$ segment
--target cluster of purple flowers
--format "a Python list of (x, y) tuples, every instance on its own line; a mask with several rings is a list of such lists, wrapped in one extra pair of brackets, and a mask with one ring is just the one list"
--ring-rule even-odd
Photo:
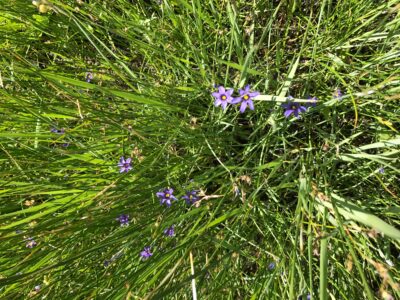
[[(234, 89), (227, 89), (223, 86), (219, 86), (217, 92), (213, 92), (212, 95), (215, 99), (214, 105), (217, 107), (220, 106), (225, 110), (228, 104), (240, 104), (240, 112), (243, 114), (248, 106), (250, 110), (254, 110), (254, 104), (252, 100), (257, 96), (261, 94), (256, 91), (250, 91), (250, 85), (246, 85), (245, 89), (239, 89), (239, 97), (233, 97)], [(299, 119), (301, 113), (306, 112), (309, 107), (315, 107), (318, 100), (316, 97), (308, 97), (309, 101), (307, 104), (301, 105), (301, 103), (295, 102), (294, 103), (293, 98), (291, 95), (287, 98), (288, 102), (281, 105), (284, 110), (284, 116), (287, 118), (292, 115)], [(341, 100), (343, 95), (340, 89), (336, 89), (333, 95), (335, 99)]]
[[(161, 191), (156, 193), (156, 195), (160, 200), (161, 205), (165, 204), (168, 208), (172, 205), (171, 200), (178, 200), (173, 194), (174, 190), (171, 188), (166, 188)], [(198, 190), (191, 190), (186, 192), (186, 194), (182, 197), (186, 202), (188, 204), (192, 204), (199, 200)], [(129, 226), (129, 215), (125, 214), (121, 214), (116, 220), (120, 222), (120, 227)], [(140, 255), (143, 260), (145, 260), (152, 256), (151, 247), (149, 246), (145, 246), (143, 251), (140, 252)], [(171, 225), (170, 227), (166, 228), (163, 232), (166, 237), (171, 237), (175, 236), (175, 225)], [(107, 267), (112, 261), (106, 260), (103, 265)]]
[[(156, 195), (160, 200), (160, 204), (163, 205), (165, 204), (169, 208), (172, 204), (171, 200), (178, 200), (173, 194), (175, 189), (168, 187), (159, 192), (156, 193)], [(186, 194), (181, 198), (185, 200), (187, 204), (192, 204), (199, 200), (200, 199), (198, 195), (199, 190), (191, 190), (186, 192)], [(140, 255), (144, 261), (154, 254), (151, 252), (151, 248), (150, 246), (146, 246), (142, 252), (141, 251)], [(165, 236), (170, 237), (176, 236), (175, 235), (175, 225), (171, 225), (170, 227), (166, 228), (163, 232)]]
[(252, 99), (260, 94), (259, 92), (255, 91), (250, 91), (250, 85), (246, 85), (245, 89), (239, 89), (239, 97), (233, 97), (232, 95), (234, 91), (233, 89), (226, 90), (224, 86), (219, 86), (218, 92), (213, 92), (212, 95), (215, 99), (214, 105), (217, 107), (220, 106), (225, 110), (228, 104), (240, 104), (240, 112), (243, 114), (248, 106), (250, 110), (254, 110), (254, 105)]
[[(166, 204), (167, 207), (170, 207), (172, 203), (171, 204), (171, 200), (177, 200), (177, 199), (173, 194), (174, 190), (171, 188), (166, 188), (161, 191), (162, 192), (157, 192), (156, 195), (160, 200), (160, 205)], [(185, 200), (188, 205), (190, 205), (194, 203), (199, 200), (198, 192), (200, 191), (196, 190), (190, 190), (186, 192), (186, 194), (181, 198)]]

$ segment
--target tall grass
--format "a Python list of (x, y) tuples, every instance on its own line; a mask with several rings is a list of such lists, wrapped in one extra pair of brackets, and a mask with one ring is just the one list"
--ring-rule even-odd
[[(399, 176), (400, 5), (398, 1), (347, 0), (299, 1), (200, 1), (196, 0), (132, 1), (37, 1), (36, 6), (21, 0), (0, 0), (0, 125), (0, 241), (0, 296), (5, 299), (45, 298), (50, 299), (266, 299), (306, 299), (308, 294), (313, 299), (400, 299), (400, 224)], [(237, 106), (230, 106), (226, 111), (214, 106), (211, 94), (220, 85), (238, 90), (248, 84), (263, 95), (255, 101), (255, 110), (240, 114)], [(285, 118), (280, 103), (290, 95), (299, 100), (316, 95), (319, 104), (297, 118)], [(172, 186), (177, 199), (170, 208), (161, 205), (155, 193)], [(132, 157), (133, 170), (120, 174), (117, 165), (121, 156)], [(181, 198), (187, 190), (199, 190), (200, 201), (188, 206)], [(129, 214), (130, 225), (121, 227), (117, 219), (120, 214)], [(145, 246), (150, 246), (153, 255), (146, 260), (139, 257)], [(175, 225), (175, 237), (166, 237), (163, 231), (171, 225)], [(332, 95), (339, 88), (344, 96), (337, 99)], [(37, 244), (28, 248), (32, 238)], [(87, 81), (88, 71), (94, 78)]]

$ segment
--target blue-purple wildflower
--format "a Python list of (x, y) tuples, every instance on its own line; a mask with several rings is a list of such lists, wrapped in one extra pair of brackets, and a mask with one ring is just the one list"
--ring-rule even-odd
[(198, 192), (200, 191), (196, 190), (190, 190), (192, 191), (187, 191), (185, 195), (181, 197), (186, 201), (186, 202), (189, 206), (190, 205), (194, 203), (199, 200)]
[(119, 168), (120, 166), (120, 173), (127, 172), (132, 169), (131, 162), (131, 158), (127, 158), (125, 161), (125, 158), (122, 156), (119, 161), (118, 166)]
[(86, 82), (90, 83), (93, 78), (93, 74), (91, 72), (87, 72), (89, 73), (86, 73)]
[(29, 241), (26, 243), (26, 247), (28, 248), (32, 248), (36, 246), (37, 244), (37, 242), (31, 237), (27, 239)]
[(239, 92), (240, 96), (235, 98), (231, 101), (232, 104), (236, 104), (241, 103), (240, 108), (240, 112), (243, 114), (247, 107), (248, 106), (250, 110), (254, 110), (254, 105), (252, 99), (260, 94), (258, 91), (250, 92), (250, 85), (246, 85), (245, 89), (244, 90), (240, 89)]
[(276, 264), (273, 262), (271, 262), (268, 267), (269, 270), (273, 270), (275, 268)]
[(299, 118), (299, 114), (306, 111), (307, 109), (306, 107), (297, 102), (294, 102), (290, 101), (294, 98), (291, 96), (289, 96), (288, 99), (290, 102), (282, 104), (282, 107), (286, 110), (284, 111), (284, 115), (287, 119), (292, 113), (295, 117)]
[(306, 106), (311, 107), (316, 107), (318, 99), (318, 98), (314, 96), (315, 97), (308, 97), (308, 100), (312, 100), (306, 104), (308, 105)]
[(380, 167), (378, 171), (379, 171), (380, 174), (384, 174), (385, 170), (383, 167)]
[(177, 199), (173, 194), (174, 190), (171, 188), (166, 188), (161, 192), (157, 192), (156, 195), (160, 200), (160, 203), (161, 205), (166, 204), (168, 208), (169, 207), (171, 206), (171, 200), (177, 200)]
[(53, 127), (50, 131), (53, 133), (59, 134), (61, 135), (65, 133), (65, 129), (63, 128), (62, 128), (59, 130)]
[[(311, 296), (309, 293), (306, 298), (308, 300), (312, 299), (311, 298)], [(300, 296), (299, 295), (298, 300), (302, 300), (303, 298), (304, 297)]]
[(115, 219), (118, 220), (120, 222), (120, 226), (122, 227), (124, 226), (128, 226), (129, 224), (129, 215), (125, 214), (121, 214), (118, 218)]
[(334, 91), (333, 96), (334, 99), (342, 100), (342, 97), (343, 95), (340, 89), (338, 88)]
[(174, 225), (171, 226), (164, 230), (164, 234), (169, 237), (173, 237), (175, 234), (174, 229)]
[(143, 248), (145, 249), (140, 253), (141, 258), (144, 260), (145, 260), (153, 255), (150, 251), (151, 249), (151, 247), (150, 246), (147, 246)]
[(212, 95), (215, 99), (214, 105), (217, 107), (220, 106), (225, 110), (228, 104), (228, 103), (232, 103), (233, 98), (232, 95), (234, 91), (233, 89), (225, 90), (226, 89), (222, 86), (219, 86), (218, 91), (219, 92), (213, 92)]

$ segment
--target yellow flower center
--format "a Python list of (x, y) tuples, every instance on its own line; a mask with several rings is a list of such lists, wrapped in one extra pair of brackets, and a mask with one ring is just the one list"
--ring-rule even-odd
[(244, 101), (245, 100), (248, 100), (250, 98), (247, 94), (243, 96)]
[(169, 192), (168, 194), (167, 192), (165, 195), (166, 198), (169, 198), (170, 196)]
[(227, 99), (226, 95), (222, 95), (221, 98), (222, 100), (226, 100)]
[(192, 199), (193, 197), (193, 195), (191, 195), (190, 194), (189, 199)]
[(291, 109), (296, 110), (297, 108), (294, 104), (293, 106), (292, 104)]

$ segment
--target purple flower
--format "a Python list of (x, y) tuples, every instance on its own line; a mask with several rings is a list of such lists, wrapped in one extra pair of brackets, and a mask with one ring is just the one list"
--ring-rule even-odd
[(250, 85), (246, 85), (245, 89), (244, 90), (240, 89), (239, 92), (240, 96), (235, 98), (230, 102), (233, 104), (237, 104), (241, 102), (240, 109), (241, 114), (242, 112), (243, 114), (247, 107), (248, 106), (250, 110), (254, 110), (254, 105), (252, 99), (253, 98), (259, 95), (260, 93), (256, 91), (254, 92), (250, 92)]
[(268, 267), (269, 270), (273, 270), (275, 267), (276, 266), (274, 262), (271, 262)]
[(342, 100), (342, 97), (343, 95), (340, 89), (338, 88), (334, 91), (333, 96), (334, 99)]
[(173, 200), (177, 200), (177, 198), (173, 195), (173, 191), (175, 191), (171, 188), (166, 188), (161, 192), (157, 192), (156, 195), (160, 200), (160, 204), (166, 204), (168, 208), (169, 207), (171, 206), (171, 199)]
[(93, 74), (91, 72), (87, 72), (89, 73), (86, 73), (86, 82), (90, 83), (93, 78)]
[(380, 174), (384, 174), (385, 171), (383, 167), (380, 167), (378, 171), (379, 171)]
[(128, 226), (129, 224), (129, 215), (125, 214), (121, 214), (118, 218), (115, 219), (118, 220), (120, 222), (120, 226), (122, 227), (124, 226)]
[(132, 169), (131, 164), (131, 158), (127, 158), (126, 161), (123, 156), (119, 159), (118, 167), (120, 167), (120, 173), (127, 172)]
[(65, 133), (65, 129), (63, 128), (62, 128), (59, 130), (57, 130), (57, 129), (53, 127), (53, 129), (52, 127), (50, 131), (53, 133), (60, 134), (61, 134), (61, 135)]
[(169, 237), (173, 237), (175, 234), (174, 229), (174, 225), (171, 226), (164, 230), (164, 234)]
[(110, 265), (111, 261), (107, 260), (106, 259), (103, 263), (104, 267), (108, 267)]
[(41, 285), (36, 285), (34, 288), (34, 289), (36, 292), (40, 291), (41, 287)]
[(224, 87), (220, 86), (219, 85), (218, 92), (213, 92), (212, 95), (215, 99), (214, 105), (216, 106), (216, 107), (221, 105), (224, 111), (225, 110), (228, 103), (231, 103), (233, 99), (232, 95), (234, 90), (232, 89), (230, 89), (226, 91)]
[[(282, 104), (282, 107), (285, 109), (284, 116), (287, 118), (292, 114), (298, 118), (299, 118), (299, 114), (306, 111), (308, 109), (299, 103), (295, 102), (289, 102), (287, 103)], [(294, 98), (293, 97), (289, 96), (288, 99), (289, 101)]]
[(150, 251), (151, 246), (150, 248), (150, 246), (146, 246), (145, 248), (144, 246), (144, 251), (141, 252), (140, 255), (141, 256), (143, 260), (145, 260), (151, 256), (153, 255)]
[(189, 205), (194, 203), (199, 200), (199, 198), (197, 194), (198, 192), (198, 190), (193, 190), (191, 191), (187, 191), (185, 195), (181, 197), (186, 201), (186, 203)]
[(307, 105), (309, 107), (315, 107), (317, 104), (318, 98), (314, 96), (315, 97), (310, 98), (312, 97), (308, 97), (309, 100), (312, 100), (312, 102), (308, 102)]
[(28, 238), (27, 240), (29, 241), (26, 243), (26, 247), (28, 248), (32, 248), (36, 246), (37, 244), (37, 242), (32, 238)]

